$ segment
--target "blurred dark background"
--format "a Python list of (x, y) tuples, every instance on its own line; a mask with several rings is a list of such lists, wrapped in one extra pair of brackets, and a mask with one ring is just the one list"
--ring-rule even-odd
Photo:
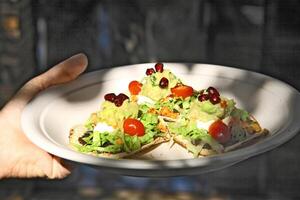
[[(209, 63), (225, 65), (256, 71), (273, 76), (290, 84), (300, 90), (300, 1), (292, 0), (224, 0), (105, 0), (100, 1), (90, 0), (0, 0), (0, 105), (4, 105), (9, 98), (25, 81), (60, 61), (78, 52), (85, 52), (89, 58), (89, 71), (121, 65), (145, 62), (160, 61)], [(155, 179), (124, 177), (103, 172), (83, 166), (76, 168), (72, 175), (65, 180), (53, 181), (37, 179), (23, 180), (0, 180), (0, 199), (117, 199), (180, 199), (184, 200), (203, 199), (217, 200), (234, 199), (248, 199), (252, 200), (269, 199), (300, 199), (300, 149), (298, 136), (279, 148), (223, 170), (199, 176)]]

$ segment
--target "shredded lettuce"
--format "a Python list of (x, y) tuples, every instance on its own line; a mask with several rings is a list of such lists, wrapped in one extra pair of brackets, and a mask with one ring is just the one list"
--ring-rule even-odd
[(174, 134), (178, 135), (182, 135), (184, 138), (189, 140), (190, 141), (201, 141), (207, 144), (214, 150), (217, 152), (220, 152), (223, 148), (221, 144), (220, 144), (211, 137), (207, 130), (197, 128), (196, 123), (194, 122), (187, 122), (185, 121), (181, 123), (175, 122), (170, 122), (168, 125), (170, 131)]
[(124, 149), (126, 152), (130, 152), (135, 151), (141, 148), (141, 144), (138, 138), (138, 136), (133, 136), (125, 135), (124, 133), (124, 144), (127, 144), (125, 145), (124, 145)]
[(227, 105), (224, 111), (224, 115), (223, 117), (225, 118), (231, 115), (232, 112), (235, 108), (235, 104), (236, 104), (234, 100), (232, 99), (223, 99), (227, 101), (226, 102)]
[(84, 152), (96, 152), (101, 153), (105, 152), (112, 153), (117, 153), (122, 151), (123, 149), (122, 145), (117, 143), (116, 141), (120, 138), (120, 131), (116, 131), (111, 133), (109, 132), (104, 132), (100, 133), (99, 131), (94, 131), (89, 135), (87, 136), (82, 138), (86, 143), (85, 145), (78, 147), (79, 151)]
[[(157, 137), (161, 135), (160, 131), (157, 127), (159, 122), (157, 114), (149, 113), (150, 105), (146, 104), (138, 105), (138, 113), (136, 116), (143, 124), (145, 128), (145, 134), (139, 137), (137, 136), (131, 136), (126, 134), (119, 128), (112, 132), (106, 132), (92, 131), (95, 125), (91, 122), (87, 121), (86, 126), (89, 126), (89, 130), (90, 134), (86, 136), (81, 138), (86, 144), (82, 145), (73, 145), (81, 152), (92, 152), (101, 153), (106, 152), (111, 153), (128, 152), (132, 152), (140, 149), (142, 145), (148, 144), (152, 142)], [(99, 114), (101, 115), (101, 110)], [(104, 111), (107, 112), (107, 110)]]
[(97, 131), (95, 131), (94, 130), (93, 135), (92, 141), (93, 145), (98, 146), (102, 145), (101, 144), (101, 135), (100, 137), (101, 133)]
[(249, 113), (246, 111), (242, 109), (236, 108), (234, 109), (233, 110), (231, 114), (231, 116), (241, 119), (243, 121), (247, 121), (250, 117)]
[(190, 109), (192, 104), (196, 99), (195, 95), (184, 99), (180, 98), (170, 98), (164, 101), (159, 101), (154, 105), (155, 109), (159, 110), (159, 109), (163, 107), (167, 107), (168, 108), (174, 112), (179, 112), (183, 117), (186, 116)]
[(154, 139), (155, 136), (159, 136), (161, 134), (157, 127), (157, 126), (159, 122), (157, 114), (150, 113), (146, 112), (149, 110), (144, 110), (147, 111), (143, 113), (140, 120), (143, 124), (145, 128), (145, 135), (139, 138), (142, 144), (146, 144), (151, 143)]

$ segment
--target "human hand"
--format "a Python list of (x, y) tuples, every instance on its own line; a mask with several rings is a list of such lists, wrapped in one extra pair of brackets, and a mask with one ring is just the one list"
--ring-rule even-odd
[(21, 129), (21, 115), (22, 111), (26, 105), (35, 95), (49, 87), (68, 82), (74, 79), (86, 69), (87, 65), (87, 57), (83, 54), (78, 54), (60, 63), (44, 73), (34, 78), (25, 84), (16, 94), (4, 107), (0, 112), (0, 178), (9, 177), (27, 178), (34, 177), (62, 178), (70, 174), (70, 170), (63, 164), (61, 159), (50, 154), (44, 151), (29, 141)]

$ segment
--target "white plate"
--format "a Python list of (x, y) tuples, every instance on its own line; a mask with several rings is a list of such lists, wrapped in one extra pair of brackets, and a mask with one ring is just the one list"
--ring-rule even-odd
[(117, 93), (126, 91), (129, 82), (143, 77), (147, 68), (154, 67), (152, 63), (120, 67), (88, 73), (71, 83), (51, 88), (43, 92), (27, 105), (22, 116), (22, 126), (27, 137), (35, 144), (50, 153), (68, 160), (99, 167), (106, 170), (124, 175), (147, 176), (168, 176), (196, 174), (223, 168), (274, 148), (296, 135), (300, 128), (300, 93), (290, 86), (276, 79), (260, 74), (228, 67), (203, 64), (193, 64), (165, 63), (165, 68), (169, 68), (187, 84), (197, 89), (213, 86), (219, 89), (222, 95), (234, 98), (239, 106), (248, 110), (256, 117), (263, 127), (270, 130), (271, 136), (251, 146), (228, 153), (209, 157), (195, 159), (180, 146), (166, 143), (138, 158), (121, 160), (105, 159), (79, 153), (72, 150), (68, 147), (68, 136), (70, 128), (85, 121), (91, 113), (98, 109), (105, 93), (113, 92)]

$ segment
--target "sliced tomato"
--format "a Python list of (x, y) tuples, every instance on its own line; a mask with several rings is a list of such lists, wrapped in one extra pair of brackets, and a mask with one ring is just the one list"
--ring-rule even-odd
[(185, 85), (180, 85), (178, 86), (173, 87), (175, 88), (171, 88), (171, 91), (174, 96), (185, 98), (193, 95), (193, 88), (189, 86)]
[(144, 126), (141, 121), (138, 120), (133, 118), (128, 118), (124, 121), (123, 126), (124, 132), (132, 136), (136, 135), (139, 136), (143, 136), (145, 134), (145, 130)]
[(134, 95), (138, 95), (140, 93), (142, 86), (143, 85), (139, 82), (134, 80), (135, 81), (131, 81), (129, 84), (128, 88), (131, 94)]
[(229, 141), (231, 137), (231, 134), (227, 125), (220, 120), (218, 120), (216, 121), (210, 125), (209, 129), (209, 133), (214, 139), (223, 144)]

